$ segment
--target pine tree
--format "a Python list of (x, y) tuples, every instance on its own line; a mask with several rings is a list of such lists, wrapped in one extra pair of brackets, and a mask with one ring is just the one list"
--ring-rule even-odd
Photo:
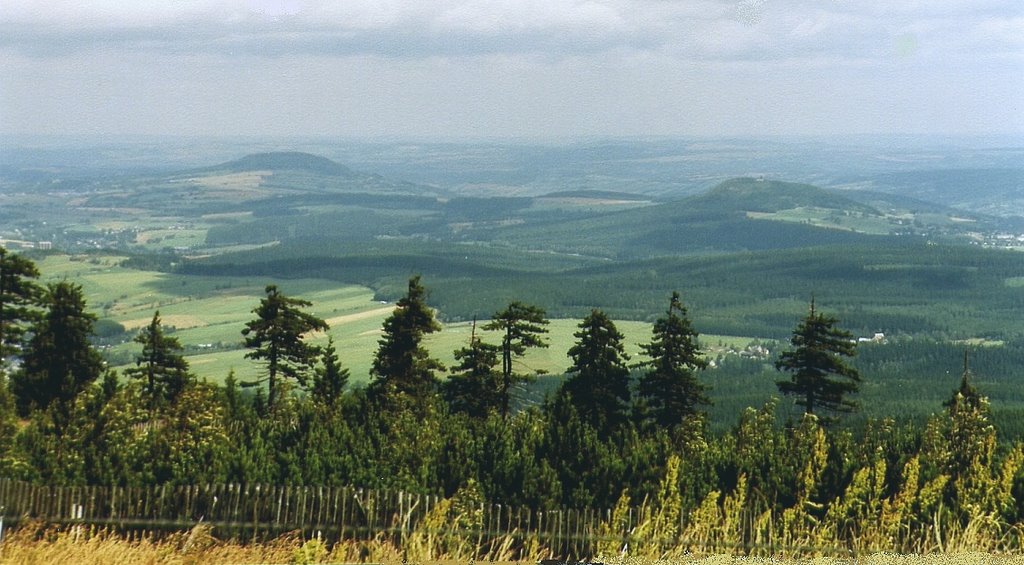
[(452, 368), (453, 373), (442, 386), (445, 398), (453, 412), (462, 412), (476, 418), (486, 418), (490, 411), (498, 409), (502, 406), (502, 375), (494, 369), (498, 363), (499, 346), (483, 342), (476, 334), (476, 324), (474, 320), (469, 346), (455, 351), (454, 356), (458, 364)]
[(45, 409), (55, 407), (55, 424), (60, 430), (66, 424), (75, 397), (100, 376), (103, 370), (103, 361), (90, 342), (96, 316), (86, 310), (86, 303), (80, 286), (65, 281), (49, 285), (44, 300), (46, 311), (34, 327), (22, 359), (22, 367), (12, 380), (12, 389), (18, 401), (20, 411), (25, 415), (32, 408)]
[(40, 273), (33, 262), (16, 254), (12, 254), (0, 246), (0, 372), (5, 370), (4, 362), (7, 356), (18, 353), (21, 347), (26, 327), (40, 318), (38, 308), (45, 292), (33, 279), (38, 279)]
[(710, 405), (710, 401), (705, 393), (708, 388), (697, 380), (696, 371), (707, 368), (707, 361), (702, 358), (697, 338), (699, 334), (691, 327), (686, 308), (682, 305), (679, 292), (673, 292), (667, 314), (655, 322), (653, 329), (653, 340), (648, 344), (644, 344), (640, 347), (651, 360), (640, 365), (650, 368), (641, 379), (638, 394), (645, 402), (649, 417), (659, 426), (669, 428), (679, 425), (686, 419), (697, 414), (700, 406)]
[(502, 368), (500, 387), (500, 412), (503, 417), (507, 417), (510, 409), (511, 390), (515, 382), (522, 381), (529, 377), (514, 372), (513, 367), (514, 358), (523, 356), (528, 348), (545, 348), (549, 346), (541, 337), (548, 331), (545, 327), (549, 322), (545, 317), (545, 310), (516, 301), (511, 303), (504, 309), (494, 314), (492, 321), (483, 327), (484, 330), (502, 332), (501, 356)]
[(573, 364), (566, 372), (571, 375), (561, 388), (561, 393), (570, 395), (573, 403), (581, 419), (599, 431), (610, 432), (626, 420), (627, 408), (630, 402), (628, 358), (621, 343), (624, 337), (617, 329), (614, 324), (602, 311), (595, 309), (579, 325), (579, 331), (575, 332), (576, 343), (568, 352)]
[(384, 321), (383, 328), (384, 337), (378, 341), (378, 348), (371, 369), (371, 375), (374, 379), (369, 386), (368, 393), (374, 400), (397, 399), (398, 395), (404, 395), (419, 405), (438, 393), (439, 382), (434, 372), (445, 368), (440, 362), (430, 357), (422, 342), (425, 335), (439, 331), (441, 327), (435, 318), (434, 313), (425, 303), (426, 292), (420, 282), (420, 276), (415, 276), (409, 280), (407, 295), (399, 300), (393, 313)]
[(349, 379), (349, 371), (341, 366), (333, 337), (329, 337), (328, 344), (322, 352), (321, 365), (315, 372), (311, 395), (314, 400), (325, 406), (334, 406), (341, 397)]
[(245, 355), (246, 359), (263, 360), (266, 367), (266, 376), (256, 381), (244, 382), (242, 386), (255, 386), (263, 382), (268, 382), (267, 410), (272, 411), (280, 400), (281, 379), (292, 379), (302, 386), (308, 384), (308, 373), (316, 363), (321, 349), (304, 341), (304, 334), (315, 331), (325, 331), (329, 328), (325, 321), (301, 310), (312, 305), (309, 301), (284, 296), (274, 284), (265, 288), (266, 296), (253, 311), (257, 318), (247, 323), (242, 332), (245, 337), (245, 346), (253, 350)]
[(975, 410), (980, 410), (982, 406), (982, 396), (970, 381), (974, 377), (969, 366), (969, 354), (966, 349), (964, 353), (963, 370), (959, 387), (953, 391), (951, 398), (943, 403), (944, 407), (948, 408), (951, 414), (964, 409)]
[(0, 372), (0, 473), (4, 476), (13, 476), (16, 458), (13, 452), (16, 437), (19, 429), (14, 397), (9, 389), (7, 376)]
[(861, 379), (858, 371), (842, 359), (856, 355), (856, 343), (849, 332), (836, 328), (837, 318), (818, 313), (812, 300), (809, 313), (797, 326), (791, 338), (793, 349), (783, 353), (775, 364), (777, 370), (791, 373), (790, 380), (777, 381), (777, 386), (783, 394), (797, 396), (796, 404), (804, 407), (807, 414), (814, 414), (818, 408), (838, 412), (852, 412), (858, 405), (845, 397), (858, 391)]
[(143, 390), (148, 402), (148, 406), (151, 417), (158, 408), (172, 405), (184, 391), (186, 387), (194, 378), (190, 373), (188, 364), (182, 354), (182, 347), (177, 338), (165, 334), (158, 311), (155, 312), (150, 324), (143, 328), (133, 341), (143, 346), (142, 354), (136, 359), (136, 367), (125, 370), (125, 376), (144, 380)]

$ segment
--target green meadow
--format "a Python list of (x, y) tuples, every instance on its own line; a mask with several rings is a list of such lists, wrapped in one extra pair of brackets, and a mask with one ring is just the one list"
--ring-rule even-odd
[[(263, 366), (245, 358), (242, 331), (270, 283), (278, 286), (285, 294), (312, 302), (308, 311), (328, 321), (343, 366), (350, 370), (350, 383), (357, 386), (367, 383), (383, 322), (395, 305), (382, 301), (371, 287), (311, 277), (205, 275), (133, 270), (119, 266), (123, 257), (50, 255), (38, 263), (45, 281), (69, 279), (83, 287), (90, 309), (103, 320), (117, 322), (126, 328), (122, 334), (104, 333), (103, 353), (111, 366), (120, 371), (134, 364), (141, 347), (131, 340), (158, 309), (165, 327), (180, 340), (194, 374), (210, 382), (221, 383), (232, 371), (241, 382), (261, 377)], [(1022, 347), (1017, 339), (958, 341), (897, 338), (890, 343), (863, 348), (854, 363), (866, 376), (860, 399), (865, 407), (864, 417), (890, 415), (922, 419), (935, 410), (956, 384), (964, 345), (975, 348), (972, 363), (978, 377), (978, 386), (991, 396), (996, 418), (1010, 438), (1023, 433), (1024, 396), (1019, 393), (1019, 363)], [(776, 393), (775, 381), (779, 378), (769, 358), (735, 354), (757, 341), (766, 344), (776, 355), (779, 343), (762, 336), (731, 336), (701, 333), (701, 343), (710, 358), (718, 360), (718, 368), (702, 375), (712, 390), (714, 404), (708, 413), (719, 430), (734, 423), (736, 414), (748, 406), (759, 406)], [(521, 391), (528, 402), (538, 401), (557, 385), (570, 362), (566, 352), (573, 346), (579, 319), (565, 316), (550, 321), (547, 349), (534, 349), (516, 362), (519, 373), (552, 375)], [(474, 323), (454, 320), (424, 341), (431, 354), (449, 367), (455, 365), (453, 351), (468, 345)], [(624, 348), (634, 364), (643, 361), (640, 345), (650, 340), (651, 322), (620, 320), (615, 323), (624, 336)], [(477, 330), (485, 341), (499, 344), (501, 336), (481, 330), (487, 320), (479, 320)], [(432, 288), (428, 282), (428, 293), (436, 289), (434, 304), (444, 304), (445, 287)], [(478, 311), (493, 312), (505, 306), (497, 297), (494, 304), (485, 304)], [(326, 344), (327, 334), (310, 336), (317, 344)], [(523, 301), (532, 300), (524, 286)], [(697, 330), (701, 331), (700, 317), (695, 317)]]
[[(377, 300), (370, 288), (314, 278), (287, 279), (254, 277), (250, 278), (180, 275), (129, 269), (118, 266), (124, 258), (115, 256), (87, 257), (52, 255), (38, 262), (45, 281), (68, 279), (83, 287), (90, 309), (101, 318), (121, 323), (126, 330), (121, 343), (111, 344), (104, 352), (115, 368), (121, 370), (130, 365), (140, 346), (131, 341), (137, 330), (150, 321), (154, 312), (159, 311), (163, 325), (170, 328), (185, 348), (192, 370), (201, 378), (220, 383), (233, 371), (240, 380), (256, 378), (261, 371), (260, 365), (244, 358), (242, 331), (268, 285), (274, 284), (289, 296), (311, 301), (308, 311), (328, 321), (343, 364), (350, 370), (352, 384), (366, 382), (381, 333), (381, 326), (394, 304)], [(574, 345), (578, 319), (553, 319), (548, 327), (549, 348), (532, 350), (518, 362), (520, 372), (561, 373), (571, 364), (566, 352)], [(449, 367), (454, 364), (454, 351), (468, 344), (473, 330), (473, 322), (445, 324), (442, 331), (427, 337), (426, 344), (431, 353)], [(642, 361), (640, 345), (650, 339), (651, 323), (635, 321), (621, 321), (616, 324), (625, 337), (625, 349), (634, 361)], [(755, 337), (702, 336), (702, 344), (713, 351), (728, 347), (743, 348)], [(500, 343), (500, 334), (481, 330), (487, 320), (480, 320), (477, 330), (485, 341)], [(312, 336), (316, 343), (327, 343), (327, 334)], [(500, 309), (503, 304), (494, 304), (494, 310)]]

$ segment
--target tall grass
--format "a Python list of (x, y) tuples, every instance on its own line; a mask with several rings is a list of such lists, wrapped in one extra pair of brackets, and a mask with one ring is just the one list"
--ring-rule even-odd
[[(117, 534), (108, 530), (80, 528), (50, 529), (28, 526), (9, 534), (0, 544), (0, 562), (12, 565), (33, 564), (97, 565), (176, 564), (357, 563), (408, 564), (412, 563), (471, 564), (477, 562), (500, 563), (537, 563), (539, 559), (549, 557), (542, 549), (513, 561), (509, 550), (513, 541), (495, 546), (492, 552), (475, 556), (463, 545), (447, 546), (430, 541), (425, 537), (410, 540), (404, 548), (380, 539), (360, 542), (344, 541), (329, 546), (316, 538), (305, 540), (295, 535), (287, 535), (262, 543), (247, 543), (218, 540), (212, 536), (209, 528), (201, 525), (189, 531), (163, 536), (147, 533)], [(601, 558), (606, 565), (693, 564), (796, 563), (878, 565), (1015, 564), (1024, 563), (1023, 557), (972, 552), (914, 555), (883, 553), (854, 557), (740, 557), (723, 554), (702, 555), (676, 550), (658, 558), (621, 555)], [(444, 546), (450, 551), (437, 551)]]

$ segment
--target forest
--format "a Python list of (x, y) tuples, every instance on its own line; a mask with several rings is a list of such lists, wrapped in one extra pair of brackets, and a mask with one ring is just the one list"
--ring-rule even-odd
[[(566, 375), (539, 406), (515, 406), (512, 391), (538, 375), (520, 372), (515, 361), (529, 349), (546, 347), (546, 310), (512, 299), (478, 325), (502, 336), (498, 344), (485, 343), (474, 334), (455, 354), (456, 364), (446, 368), (423, 347), (423, 337), (441, 329), (420, 276), (412, 276), (397, 295), (397, 308), (384, 322), (367, 387), (350, 387), (342, 350), (313, 345), (308, 336), (326, 329), (325, 321), (307, 312), (310, 304), (270, 284), (242, 332), (248, 359), (262, 367), (259, 380), (242, 381), (229, 374), (223, 387), (197, 379), (156, 311), (135, 338), (139, 350), (135, 366), (119, 375), (107, 368), (91, 342), (97, 320), (73, 280), (41, 284), (33, 261), (0, 248), (0, 343), (4, 361), (0, 383), (0, 476), (45, 485), (163, 485), (240, 484), (336, 486), (389, 489), (536, 509), (605, 508), (610, 521), (631, 506), (646, 508), (650, 539), (677, 539), (685, 531), (743, 547), (770, 542), (784, 547), (819, 546), (922, 552), (965, 546), (988, 551), (1020, 551), (1024, 512), (1024, 443), (1000, 438), (985, 394), (976, 387), (968, 355), (954, 361), (961, 380), (923, 423), (871, 417), (855, 429), (841, 424), (859, 413), (857, 391), (886, 369), (884, 359), (875, 359), (869, 372), (852, 366), (858, 345), (822, 302), (812, 298), (774, 363), (778, 398), (737, 411), (731, 427), (712, 433), (707, 415), (716, 395), (701, 378), (707, 364), (688, 310), (677, 292), (664, 298), (641, 364), (631, 363), (611, 316), (593, 308), (580, 320)], [(801, 417), (777, 418), (780, 402), (798, 405)]]

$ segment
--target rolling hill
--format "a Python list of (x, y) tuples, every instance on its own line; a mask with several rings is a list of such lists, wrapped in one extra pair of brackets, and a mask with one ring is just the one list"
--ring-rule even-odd
[(842, 212), (881, 215), (879, 211), (847, 197), (841, 193), (806, 184), (743, 177), (724, 181), (704, 193), (684, 200), (691, 206), (705, 211), (742, 212), (774, 212), (797, 208), (821, 208)]
[(342, 165), (324, 157), (300, 152), (268, 152), (266, 153), (251, 154), (235, 160), (212, 167), (208, 170), (214, 171), (223, 170), (237, 172), (257, 171), (266, 170), (279, 172), (289, 170), (301, 171), (328, 176), (335, 176), (353, 178), (358, 176), (354, 171)]
[(770, 216), (786, 210), (813, 210), (821, 217), (845, 217), (868, 218), (884, 223), (884, 215), (872, 207), (843, 196), (811, 185), (741, 178), (723, 182), (704, 194), (654, 205), (572, 219), (556, 218), (497, 229), (478, 236), (492, 243), (527, 249), (546, 249), (569, 253), (619, 258), (793, 248), (805, 246), (863, 242), (874, 237), (850, 228), (841, 229), (838, 223), (822, 225)]

